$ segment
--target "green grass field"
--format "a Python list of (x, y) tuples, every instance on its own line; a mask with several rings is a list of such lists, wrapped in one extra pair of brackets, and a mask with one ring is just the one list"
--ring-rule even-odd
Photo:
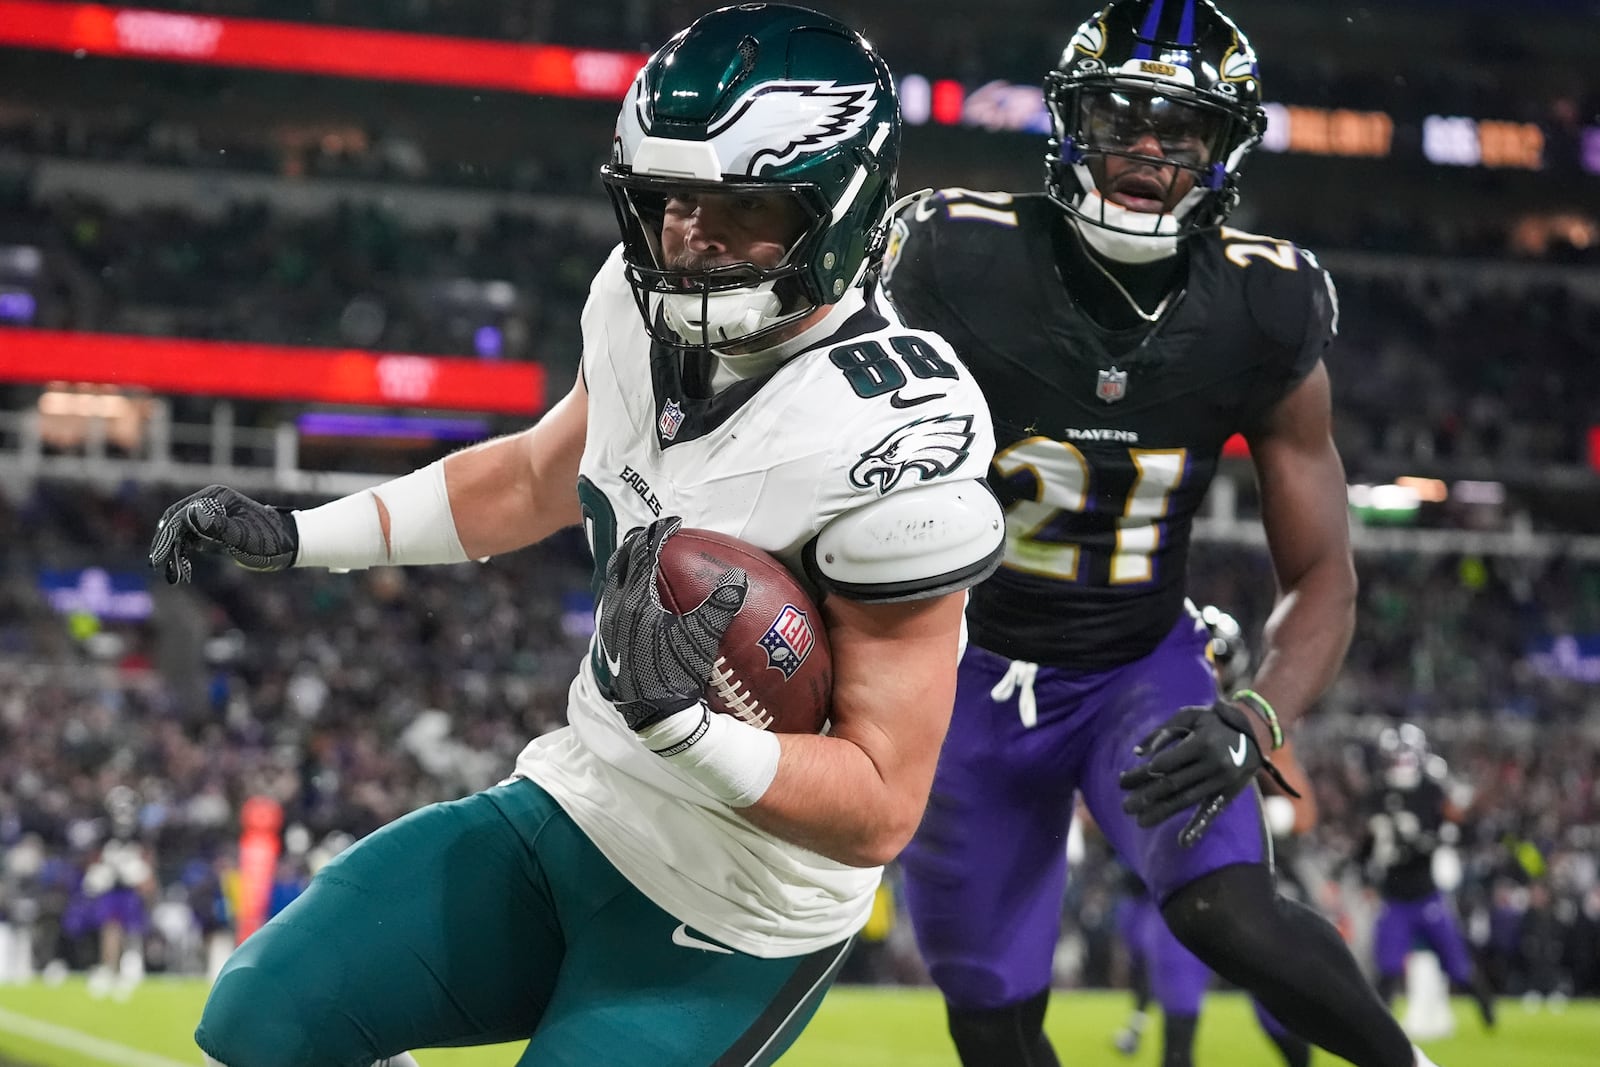
[[(188, 1037), (206, 993), (203, 982), (185, 980), (151, 980), (124, 1002), (90, 999), (82, 983), (0, 987), (0, 1060), (38, 1067), (198, 1067), (201, 1058)], [(809, 1029), (782, 1062), (787, 1067), (950, 1067), (956, 1063), (944, 1031), (942, 1009), (932, 991), (841, 987), (832, 992)], [(1458, 1035), (1425, 1046), (1442, 1067), (1593, 1067), (1600, 1062), (1600, 1002), (1576, 1002), (1561, 1013), (1524, 1011), (1518, 1002), (1504, 1001), (1498, 1033), (1484, 1034), (1469, 1003), (1457, 1003)], [(1110, 1049), (1109, 1038), (1128, 1008), (1125, 994), (1090, 992), (1057, 995), (1050, 1011), (1049, 1029), (1066, 1067), (1153, 1067), (1159, 1052), (1150, 1039), (1135, 1058), (1125, 1060)], [(1257, 1029), (1247, 1003), (1235, 994), (1211, 996), (1201, 1025), (1197, 1055), (1198, 1067), (1278, 1067), (1280, 1062)], [(418, 1053), (423, 1067), (508, 1067), (516, 1062), (517, 1046)], [(1335, 1065), (1333, 1057), (1319, 1054), (1315, 1061)]]

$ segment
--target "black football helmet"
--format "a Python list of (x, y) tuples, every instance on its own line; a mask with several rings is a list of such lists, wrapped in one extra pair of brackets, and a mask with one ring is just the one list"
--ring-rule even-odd
[[(692, 346), (744, 346), (843, 296), (882, 255), (898, 165), (901, 123), (895, 85), (885, 62), (861, 35), (829, 16), (785, 4), (744, 4), (715, 10), (697, 20), (648, 59), (627, 95), (617, 124), (612, 159), (600, 172), (621, 226), (626, 272), (647, 327), (659, 342)], [(738, 263), (697, 270), (677, 269), (664, 260), (660, 240), (663, 212), (669, 197), (695, 195), (781, 195), (792, 198), (806, 222), (804, 230), (775, 268)]]
[[(1239, 168), (1266, 130), (1256, 56), (1244, 34), (1208, 0), (1114, 0), (1076, 30), (1044, 88), (1054, 130), (1046, 157), (1046, 184), (1049, 197), (1082, 222), (1121, 234), (1172, 239), (1220, 226), (1238, 202)], [(1132, 211), (1110, 201), (1101, 185), (1107, 156), (1118, 156), (1158, 166), (1176, 167), (1194, 174), (1194, 188), (1162, 213)], [(1151, 134), (1162, 148), (1160, 157), (1134, 151)]]

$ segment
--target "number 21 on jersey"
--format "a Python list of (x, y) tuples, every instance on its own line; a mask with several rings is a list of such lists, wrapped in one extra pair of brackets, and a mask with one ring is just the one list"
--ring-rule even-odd
[[(1004, 478), (1030, 472), (1036, 487), (1034, 499), (1014, 501), (1007, 509), (1007, 554), (1004, 566), (1064, 581), (1080, 581), (1081, 544), (1047, 538), (1046, 533), (1066, 514), (1087, 514), (1095, 476), (1088, 458), (1071, 443), (1038, 436), (1017, 443), (995, 456), (994, 467)], [(1108, 582), (1115, 585), (1145, 583), (1154, 577), (1153, 555), (1162, 543), (1173, 492), (1181, 486), (1187, 467), (1187, 449), (1127, 449), (1135, 474), (1115, 529), (1115, 541), (1109, 564)]]

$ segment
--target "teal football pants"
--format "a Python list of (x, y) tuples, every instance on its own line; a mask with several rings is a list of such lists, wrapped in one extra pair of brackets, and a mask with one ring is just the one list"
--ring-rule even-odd
[(642, 895), (610, 864), (541, 787), (520, 778), (472, 796), (416, 811), (360, 841), (323, 868), (302, 896), (240, 946), (221, 970), (195, 1034), (201, 1050), (228, 1067), (363, 1067), (407, 1049), (529, 1040), (518, 1064), (543, 1067), (727, 1067), (773, 1063), (808, 1022), (836, 973), (849, 941), (807, 956), (767, 960), (729, 951), (681, 924)]

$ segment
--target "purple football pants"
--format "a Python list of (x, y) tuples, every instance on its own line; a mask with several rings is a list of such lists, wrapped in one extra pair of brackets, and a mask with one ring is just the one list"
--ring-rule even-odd
[(1078, 671), (1019, 664), (976, 646), (968, 646), (961, 663), (954, 712), (923, 823), (901, 858), (910, 917), (931, 976), (953, 1007), (972, 1010), (1003, 1007), (1035, 995), (1049, 985), (1067, 875), (1066, 840), (1076, 790), (1081, 792), (1094, 819), (1125, 862), (1142, 878), (1158, 902), (1189, 882), (1228, 865), (1263, 862), (1267, 854), (1257, 792), (1247, 789), (1221, 813), (1201, 840), (1188, 849), (1176, 842), (1189, 811), (1147, 830), (1123, 812), (1119, 775), (1142, 761), (1133, 747), (1181, 706), (1209, 704), (1217, 697), (1202, 625), (1186, 614), (1157, 648), (1141, 659), (1106, 671)]
[(1442, 893), (1436, 892), (1413, 901), (1389, 900), (1385, 902), (1374, 931), (1376, 965), (1381, 976), (1390, 977), (1404, 975), (1406, 955), (1418, 944), (1424, 945), (1436, 954), (1443, 969), (1453, 982), (1464, 985), (1470, 984), (1472, 975), (1470, 954), (1450, 906)]
[(148, 925), (148, 912), (143, 897), (133, 888), (118, 886), (95, 898), (94, 910), (98, 926), (118, 925), (131, 935), (144, 934)]
[(1147, 969), (1151, 994), (1166, 1015), (1198, 1015), (1203, 998), (1212, 978), (1212, 971), (1172, 934), (1155, 903), (1147, 896), (1129, 902), (1130, 914), (1125, 940), (1129, 952), (1143, 960)]

